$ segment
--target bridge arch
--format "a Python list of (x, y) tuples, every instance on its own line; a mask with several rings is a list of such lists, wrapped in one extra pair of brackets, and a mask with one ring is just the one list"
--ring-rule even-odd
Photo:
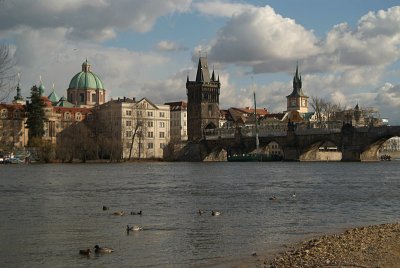
[(339, 161), (342, 159), (342, 155), (340, 145), (333, 141), (328, 139), (320, 140), (301, 148), (299, 158), (300, 161)]
[(385, 136), (387, 137), (382, 137), (379, 139), (369, 144), (363, 148), (362, 149), (360, 155), (360, 160), (363, 161), (375, 161), (380, 159), (380, 155), (379, 154), (380, 150), (385, 142), (392, 138), (397, 136)]

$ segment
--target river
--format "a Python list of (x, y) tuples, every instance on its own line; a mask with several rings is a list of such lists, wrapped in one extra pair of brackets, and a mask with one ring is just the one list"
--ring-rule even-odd
[[(271, 252), (281, 249), (283, 245), (324, 233), (334, 232), (356, 226), (399, 221), (400, 195), (400, 161), (395, 161), (368, 163), (314, 162), (285, 162), (239, 163), (218, 162), (202, 163), (166, 163), (162, 162), (109, 164), (60, 164), (0, 165), (0, 267), (228, 267), (255, 252), (260, 253)], [(92, 254), (89, 258), (78, 254), (80, 249), (93, 248), (96, 244), (114, 248), (114, 253), (101, 255)], [(126, 232), (126, 224), (143, 226), (143, 230), (138, 232)], [(116, 216), (111, 214), (119, 209), (127, 212), (126, 216)], [(211, 216), (211, 210), (221, 210), (221, 216)], [(131, 211), (143, 211), (142, 215), (130, 215)], [(205, 213), (200, 215), (196, 212), (204, 208)], [(274, 195), (278, 198), (273, 201), (268, 199)], [(111, 209), (103, 211), (103, 205)]]

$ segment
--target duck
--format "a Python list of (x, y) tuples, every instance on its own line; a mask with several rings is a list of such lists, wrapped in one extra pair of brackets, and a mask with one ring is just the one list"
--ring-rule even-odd
[(109, 210), (109, 207), (105, 206), (103, 206), (103, 212), (105, 210)]
[(270, 200), (277, 200), (276, 196), (274, 194), (273, 196), (268, 199)]
[(89, 256), (91, 254), (91, 250), (89, 249), (85, 249), (87, 250), (79, 250), (79, 254), (82, 255)]
[(133, 212), (132, 210), (131, 215), (142, 215), (142, 210), (138, 211), (140, 212)]
[(292, 196), (293, 199), (297, 198), (296, 197), (296, 193), (293, 193)]
[(117, 211), (112, 214), (118, 216), (122, 216), (126, 213), (123, 211)]
[(201, 215), (205, 213), (206, 212), (202, 209), (199, 209), (198, 212), (199, 215)]
[(212, 216), (217, 216), (221, 215), (221, 212), (220, 211), (216, 211), (212, 210), (212, 214), (211, 212)]
[(138, 225), (131, 226), (127, 225), (127, 232), (132, 231), (140, 231), (144, 229), (140, 226)]
[(114, 251), (112, 248), (103, 247), (99, 247), (99, 245), (95, 245), (95, 252), (98, 253), (110, 253)]

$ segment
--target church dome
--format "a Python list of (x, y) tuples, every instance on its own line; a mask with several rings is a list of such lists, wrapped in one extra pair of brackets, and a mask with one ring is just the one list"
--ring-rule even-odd
[(71, 80), (69, 85), (69, 89), (89, 89), (87, 88), (96, 89), (104, 89), (103, 83), (102, 82), (99, 77), (90, 70), (91, 65), (89, 64), (87, 60), (82, 64), (82, 71), (76, 74)]

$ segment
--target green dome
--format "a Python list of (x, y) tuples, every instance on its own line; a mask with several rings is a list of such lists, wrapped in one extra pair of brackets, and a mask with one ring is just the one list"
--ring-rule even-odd
[(69, 89), (76, 89), (74, 88), (81, 89), (91, 88), (96, 89), (104, 89), (103, 83), (97, 75), (90, 71), (90, 65), (86, 60), (82, 65), (82, 71), (76, 74), (71, 80), (69, 85)]

